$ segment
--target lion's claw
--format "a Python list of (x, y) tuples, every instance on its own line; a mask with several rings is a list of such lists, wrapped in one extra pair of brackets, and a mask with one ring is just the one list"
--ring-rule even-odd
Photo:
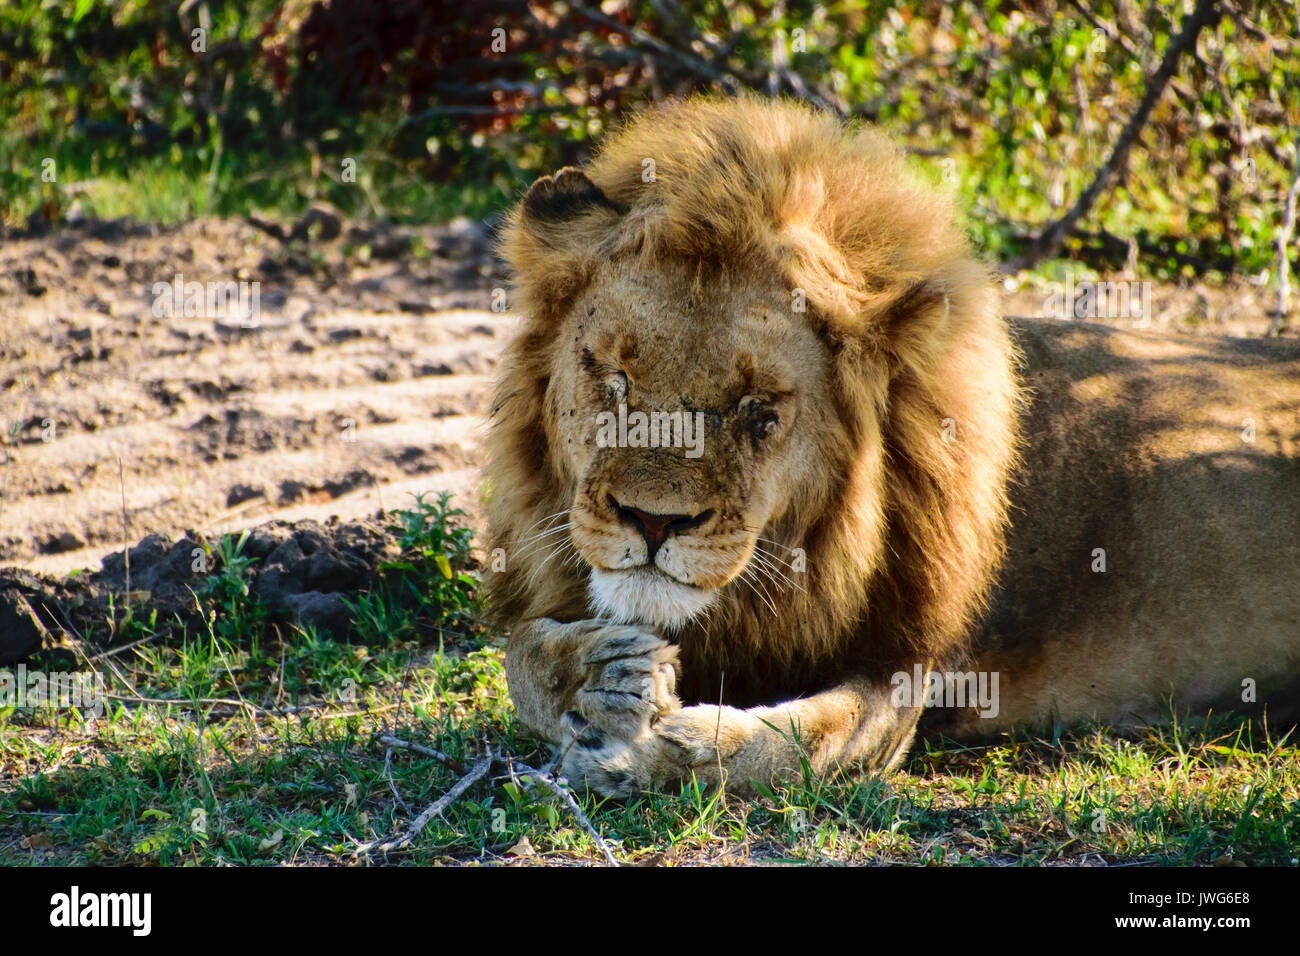
[(645, 735), (664, 714), (681, 706), (675, 694), (677, 649), (651, 632), (628, 626), (609, 626), (604, 637), (583, 655), (582, 664), (587, 672), (586, 682), (577, 693), (577, 710), (588, 726), (621, 740), (633, 740)]

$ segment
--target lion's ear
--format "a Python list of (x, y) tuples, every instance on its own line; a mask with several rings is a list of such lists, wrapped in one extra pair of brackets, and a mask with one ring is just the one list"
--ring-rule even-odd
[(526, 194), (521, 205), (521, 217), (526, 223), (542, 228), (572, 221), (591, 213), (604, 213), (606, 218), (616, 219), (622, 212), (585, 173), (574, 167), (564, 167), (553, 175), (544, 176), (535, 181)]
[(556, 307), (582, 284), (594, 259), (602, 255), (622, 212), (586, 174), (574, 167), (565, 167), (553, 175), (544, 176), (534, 182), (510, 218), (502, 236), (501, 253), (513, 270), (527, 307)]
[(941, 283), (922, 279), (908, 286), (873, 317), (873, 323), (883, 337), (886, 350), (907, 364), (917, 360), (933, 342), (946, 340), (949, 336), (951, 306), (949, 290)]

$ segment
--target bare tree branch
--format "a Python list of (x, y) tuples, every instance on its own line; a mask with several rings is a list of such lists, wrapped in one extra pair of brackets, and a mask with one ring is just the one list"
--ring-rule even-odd
[(437, 760), (457, 773), (464, 774), (468, 771), (462, 763), (444, 752), (418, 744), (390, 735), (385, 734), (378, 737), (379, 742), (392, 749), (406, 749)]
[(1097, 201), (1120, 176), (1126, 166), (1129, 153), (1186, 52), (1194, 48), (1197, 37), (1204, 28), (1217, 22), (1223, 14), (1218, 0), (1198, 0), (1195, 8), (1185, 19), (1179, 34), (1172, 39), (1158, 68), (1148, 82), (1143, 98), (1118, 138), (1112, 151), (1088, 187), (1065, 215), (1048, 225), (1030, 245), (1024, 254), (1008, 263), (1004, 268), (1011, 272), (1030, 267), (1059, 251), (1065, 239), (1091, 210)]
[(699, 73), (733, 89), (740, 83), (734, 75), (720, 71), (710, 64), (691, 55), (675, 49), (657, 38), (635, 27), (625, 26), (615, 19), (583, 3), (574, 0), (569, 4), (573, 10), (590, 20), (622, 34), (639, 46), (649, 48), (676, 61), (689, 70)]
[[(577, 822), (592, 839), (610, 866), (620, 866), (608, 844), (581, 808), (572, 790), (564, 780), (554, 778), (551, 774), (524, 764), (513, 762), (510, 757), (490, 750), (467, 773), (461, 763), (443, 752), (389, 735), (381, 735), (376, 739), (388, 748), (386, 763), (393, 749), (405, 749), (437, 760), (463, 774), (461, 780), (446, 794), (424, 811), (402, 837), (386, 841), (372, 841), (358, 846), (355, 852), (359, 855), (405, 849), (435, 814), (442, 813), (475, 782), (483, 777), (494, 764), (503, 764), (513, 780), (519, 781), (519, 775), (523, 775), (561, 799)], [(401, 799), (393, 785), (394, 795)]]
[(1300, 138), (1297, 138), (1294, 175), (1286, 196), (1282, 220), (1275, 235), (1276, 255), (1276, 269), (1278, 277), (1278, 294), (1276, 310), (1266, 335), (1277, 335), (1285, 326), (1288, 313), (1291, 290), (1290, 279), (1290, 246), (1296, 223), (1297, 211), (1297, 201), (1300, 196)]
[(416, 819), (402, 836), (394, 840), (382, 841), (372, 841), (358, 846), (354, 852), (358, 855), (366, 855), (378, 851), (383, 853), (406, 849), (434, 816), (442, 813), (476, 782), (486, 776), (496, 758), (490, 751), (479, 759), (467, 774), (462, 777), (449, 791), (424, 810)]
[(616, 867), (620, 865), (607, 843), (580, 807), (572, 790), (565, 783), (526, 765), (520, 764), (511, 768), (512, 775), (517, 771), (526, 775), (562, 799), (579, 824), (590, 835), (609, 865)]
[[(1145, 58), (1141, 50), (1113, 24), (1100, 17), (1080, 0), (1068, 0), (1096, 29), (1100, 29), (1109, 41), (1115, 41), (1130, 57), (1141, 63)], [(1189, 104), (1198, 102), (1198, 94), (1175, 77), (1171, 77), (1168, 85)]]

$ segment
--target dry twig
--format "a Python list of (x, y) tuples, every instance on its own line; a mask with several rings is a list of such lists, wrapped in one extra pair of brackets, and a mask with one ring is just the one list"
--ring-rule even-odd
[(406, 849), (434, 816), (442, 813), (476, 782), (486, 776), (496, 758), (490, 751), (479, 759), (467, 774), (462, 777), (449, 791), (428, 807), (421, 813), (402, 836), (394, 840), (384, 841), (373, 841), (357, 846), (356, 855), (367, 855), (378, 850), (384, 853)]
[(620, 865), (609, 846), (582, 810), (571, 788), (565, 783), (543, 772), (523, 764), (518, 764), (511, 767), (512, 776), (516, 771), (527, 776), (533, 781), (538, 783), (560, 798), (564, 802), (579, 824), (591, 837), (601, 851), (609, 865), (616, 867)]
[(411, 810), (402, 797), (396, 785), (395, 779), (392, 774), (391, 763), (393, 751), (393, 747), (387, 747), (385, 754), (384, 771), (391, 790), (398, 804), (409, 817)]
[(457, 773), (464, 774), (468, 772), (462, 763), (444, 752), (385, 734), (378, 737), (379, 742), (390, 748), (409, 750), (437, 760)]
[(423, 746), (388, 735), (381, 735), (376, 739), (389, 748), (389, 756), (393, 749), (405, 749), (434, 759), (464, 775), (452, 789), (422, 813), (403, 836), (390, 841), (374, 841), (359, 845), (355, 852), (359, 855), (377, 851), (388, 852), (406, 848), (434, 815), (442, 813), (475, 782), (483, 777), (494, 764), (502, 764), (512, 779), (521, 784), (520, 776), (527, 777), (530, 783), (539, 785), (560, 799), (580, 826), (592, 839), (609, 865), (620, 866), (611, 848), (581, 808), (572, 789), (563, 780), (555, 778), (551, 774), (524, 764), (516, 764), (506, 755), (490, 750), (466, 773), (461, 763), (440, 750)]

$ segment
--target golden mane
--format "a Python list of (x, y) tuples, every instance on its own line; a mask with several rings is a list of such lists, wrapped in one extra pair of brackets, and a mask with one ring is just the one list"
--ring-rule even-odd
[(581, 175), (540, 181), (508, 220), (500, 246), (515, 275), (522, 328), (502, 359), (494, 402), (487, 471), (490, 547), (505, 549), (506, 570), (487, 576), (488, 603), (506, 624), (541, 615), (567, 621), (588, 617), (583, 569), (551, 562), (523, 542), (572, 501), (575, 476), (553, 443), (546, 389), (557, 363), (573, 359), (556, 341), (558, 323), (602, 263), (633, 255), (646, 264), (689, 263), (699, 274), (736, 268), (765, 271), (807, 298), (806, 320), (823, 338), (833, 356), (834, 382), (823, 411), (842, 424), (840, 446), (824, 449), (827, 467), (815, 503), (792, 503), (769, 536), (805, 549), (807, 565), (803, 592), (784, 592), (775, 609), (734, 594), (708, 622), (707, 633), (682, 635), (683, 670), (690, 674), (748, 669), (776, 673), (798, 661), (815, 661), (814, 673), (789, 672), (792, 681), (953, 659), (964, 652), (973, 621), (983, 608), (1003, 551), (1006, 477), (1015, 457), (1017, 397), (1013, 352), (989, 271), (972, 255), (948, 194), (909, 173), (902, 153), (874, 129), (847, 130), (835, 118), (794, 103), (700, 97), (653, 108), (610, 137)]

